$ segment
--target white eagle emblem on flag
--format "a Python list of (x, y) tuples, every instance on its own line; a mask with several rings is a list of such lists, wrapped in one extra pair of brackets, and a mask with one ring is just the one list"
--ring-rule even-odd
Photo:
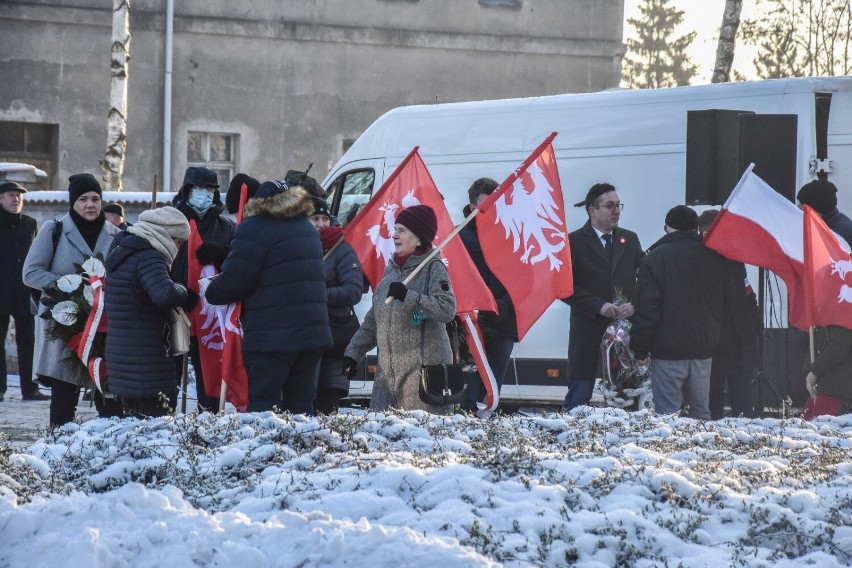
[(381, 222), (372, 226), (367, 230), (366, 234), (375, 247), (376, 253), (376, 258), (382, 257), (385, 265), (391, 261), (395, 249), (392, 236), (394, 231), (395, 221), (397, 213), (400, 209), (422, 204), (414, 195), (414, 189), (412, 189), (401, 199), (401, 203), (396, 203), (386, 202), (379, 207), (379, 211), (383, 211), (383, 218)]
[(517, 252), (522, 248), (520, 260), (525, 264), (536, 264), (546, 259), (550, 261), (550, 270), (559, 271), (563, 261), (556, 256), (566, 246), (566, 235), (561, 221), (557, 212), (558, 208), (552, 194), (553, 190), (538, 163), (533, 163), (526, 171), (514, 180), (511, 195), (511, 203), (507, 202), (506, 194), (499, 197), (495, 203), (496, 219), (504, 228), (506, 239), (511, 235), (513, 239), (513, 252)]

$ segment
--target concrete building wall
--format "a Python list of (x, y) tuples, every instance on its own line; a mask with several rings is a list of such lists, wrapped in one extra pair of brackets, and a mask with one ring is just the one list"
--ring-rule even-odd
[[(597, 91), (619, 85), (624, 0), (254, 0), (245, 3), (222, 0), (183, 0), (175, 2), (172, 107), (171, 178), (163, 189), (177, 189), (186, 165), (189, 131), (236, 134), (236, 169), (262, 179), (282, 177), (288, 168), (302, 169), (314, 161), (313, 175), (321, 179), (342, 153), (345, 141), (354, 139), (381, 114), (400, 105)], [(64, 189), (68, 175), (85, 170), (98, 175), (105, 147), (109, 81), (111, 0), (8, 0), (0, 3), (0, 120), (58, 124), (57, 162), (51, 186)], [(131, 53), (125, 191), (150, 191), (155, 173), (161, 176), (165, 15), (163, 0), (133, 0), (131, 10)]]

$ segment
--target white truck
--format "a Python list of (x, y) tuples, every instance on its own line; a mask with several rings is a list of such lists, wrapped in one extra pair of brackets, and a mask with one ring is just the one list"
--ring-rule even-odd
[[(596, 93), (401, 107), (385, 113), (368, 128), (333, 167), (323, 183), (333, 211), (343, 220), (370, 198), (413, 147), (417, 146), (455, 222), (461, 221), (470, 182), (485, 175), (502, 182), (552, 130), (559, 133), (553, 144), (559, 167), (569, 230), (577, 229), (588, 219), (584, 210), (570, 205), (582, 200), (591, 184), (604, 181), (614, 184), (625, 207), (619, 224), (636, 232), (646, 248), (661, 236), (665, 212), (676, 204), (697, 202), (686, 200), (687, 158), (687, 120), (689, 112), (721, 109), (797, 117), (793, 144), (795, 165), (791, 184), (798, 188), (821, 172), (838, 186), (840, 211), (852, 211), (852, 77), (823, 77), (720, 84), (652, 90), (610, 90)], [(569, 307), (562, 302), (555, 302), (516, 348), (501, 394), (502, 402), (514, 405), (559, 404), (567, 391), (566, 367)], [(368, 397), (371, 385), (369, 370), (352, 383), (350, 398)], [(786, 327), (786, 307), (781, 300), (767, 316), (767, 326)], [(362, 318), (369, 307), (369, 293), (355, 310)], [(775, 294), (777, 281), (772, 283), (774, 303), (785, 294)], [(776, 140), (766, 139), (760, 143), (770, 149)], [(756, 282), (757, 270), (750, 270), (752, 282)]]

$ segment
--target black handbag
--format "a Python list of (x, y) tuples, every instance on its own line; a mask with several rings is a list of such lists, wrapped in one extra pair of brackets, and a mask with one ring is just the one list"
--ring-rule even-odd
[[(421, 360), (421, 365), (419, 383), (419, 396), (424, 403), (437, 406), (442, 406), (458, 404), (464, 401), (466, 394), (467, 381), (463, 371), (464, 365), (459, 363), (424, 365), (423, 361), (425, 334), (425, 325), (421, 324), (420, 352)], [(458, 361), (457, 339), (454, 332), (456, 328), (447, 326), (454, 361)], [(426, 285), (427, 291), (431, 269), (427, 274)]]
[(422, 365), (420, 372), (419, 395), (422, 401), (430, 405), (441, 406), (458, 404), (464, 401), (466, 390), (466, 378), (463, 372), (463, 364), (448, 364)]

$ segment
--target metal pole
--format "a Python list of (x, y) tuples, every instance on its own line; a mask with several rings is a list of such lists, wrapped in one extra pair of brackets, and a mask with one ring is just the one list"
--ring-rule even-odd
[(164, 92), (163, 121), (163, 161), (162, 184), (165, 191), (170, 191), (171, 185), (170, 181), (171, 157), (171, 122), (172, 100), (173, 40), (174, 0), (167, 0), (166, 5), (165, 21)]

